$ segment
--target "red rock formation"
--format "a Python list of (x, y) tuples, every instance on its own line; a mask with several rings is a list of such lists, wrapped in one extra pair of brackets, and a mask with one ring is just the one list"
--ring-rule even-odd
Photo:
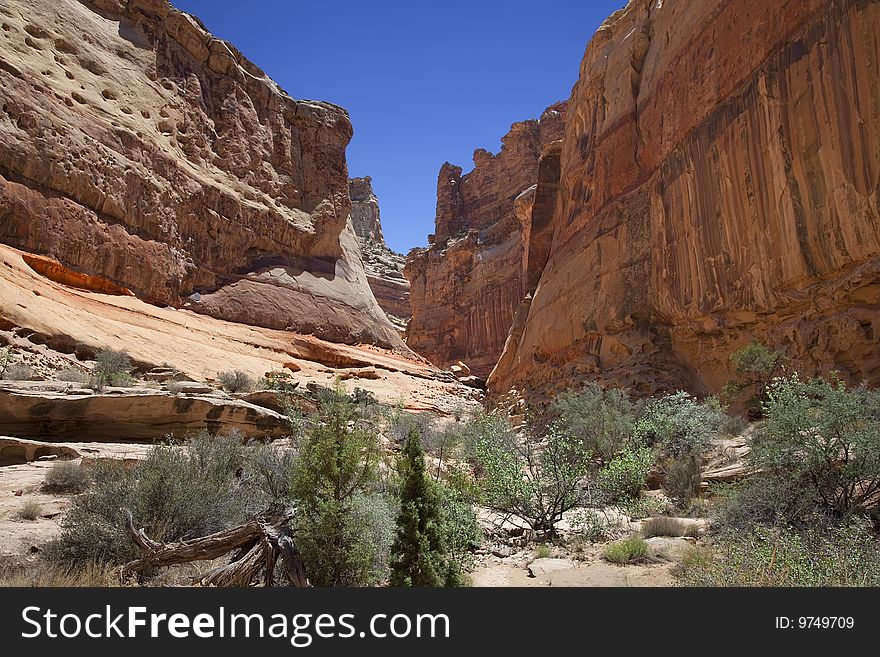
[(880, 383), (880, 186), (880, 45), (880, 3), (855, 0), (807, 0), (787, 3), (723, 0), (689, 3), (634, 0), (606, 21), (589, 44), (569, 106), (549, 257), (532, 300), (525, 303), (504, 354), (488, 383), (495, 393), (514, 388), (543, 397), (587, 379), (631, 387), (643, 394), (679, 387), (715, 392), (731, 376), (729, 355), (755, 338), (785, 352), (791, 368), (808, 373), (838, 370), (847, 381)]
[(227, 42), (214, 38), (195, 18), (172, 8), (165, 0), (5, 0), (0, 9), (0, 241), (33, 253), (52, 257), (74, 272), (105, 279), (159, 305), (183, 306), (227, 320), (306, 333), (341, 342), (365, 342), (403, 349), (403, 343), (374, 300), (357, 253), (357, 242), (347, 222), (350, 212), (345, 151), (353, 130), (345, 110), (327, 103), (294, 100)]
[(501, 351), (515, 312), (524, 296), (532, 200), (538, 176), (538, 165), (544, 146), (562, 137), (566, 104), (560, 103), (547, 108), (540, 119), (516, 123), (502, 140), (502, 150), (495, 156), (479, 148), (474, 154), (474, 169), (463, 176), (461, 168), (446, 162), (441, 168), (438, 180), (436, 228), (426, 249), (415, 249), (409, 254), (404, 272), (411, 283), (412, 318), (407, 328), (407, 345), (442, 368), (463, 360), (477, 376), (485, 376), (491, 371)]
[(409, 296), (409, 283), (403, 274), (405, 259), (404, 255), (395, 252), (388, 247), (383, 238), (378, 200), (372, 190), (372, 179), (368, 177), (350, 179), (350, 195), (352, 203), (352, 224), (360, 245), (360, 252), (369, 285), (379, 305), (385, 312), (394, 327), (402, 334), (411, 315)]

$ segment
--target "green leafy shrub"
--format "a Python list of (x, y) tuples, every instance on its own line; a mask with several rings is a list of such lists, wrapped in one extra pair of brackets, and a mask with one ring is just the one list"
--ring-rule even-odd
[[(775, 380), (768, 388), (764, 410), (767, 420), (764, 430), (757, 433), (751, 444), (751, 456), (756, 468), (779, 482), (776, 487), (799, 490), (802, 497), (833, 517), (844, 518), (869, 512), (880, 490), (880, 394), (863, 388), (847, 389), (843, 383), (834, 383), (821, 379), (804, 382), (795, 376)], [(794, 523), (799, 519), (791, 514), (796, 508), (787, 510), (786, 519)]]
[(725, 394), (731, 398), (741, 397), (745, 391), (752, 393), (746, 401), (746, 407), (749, 417), (756, 419), (762, 417), (762, 404), (766, 399), (767, 388), (782, 362), (783, 356), (781, 352), (774, 351), (757, 341), (753, 342), (731, 354), (730, 360), (734, 368), (735, 378), (725, 386)]
[(583, 442), (586, 452), (609, 461), (627, 445), (631, 436), (636, 418), (636, 410), (626, 390), (618, 389), (605, 389), (594, 382), (589, 382), (580, 391), (561, 393), (548, 409), (546, 421), (554, 425), (558, 431)]
[(622, 451), (609, 462), (598, 472), (597, 483), (599, 490), (603, 492), (608, 502), (613, 503), (625, 499), (638, 497), (641, 491), (645, 488), (647, 476), (650, 471), (654, 461), (654, 452), (648, 448), (627, 448)]
[(54, 493), (73, 494), (81, 493), (87, 489), (90, 483), (90, 474), (81, 464), (73, 461), (57, 461), (48, 471), (42, 486), (43, 490)]
[(758, 526), (751, 531), (727, 535), (716, 548), (714, 559), (704, 554), (680, 564), (676, 572), (682, 584), (689, 586), (728, 586), (799, 587), (860, 586), (877, 587), (880, 583), (880, 547), (875, 536), (864, 522), (854, 522), (828, 531), (822, 528), (799, 529)]
[(96, 364), (92, 371), (91, 384), (94, 389), (99, 390), (106, 386), (129, 387), (134, 384), (133, 367), (127, 351), (103, 350), (96, 354)]
[(725, 414), (716, 399), (710, 398), (702, 403), (686, 392), (681, 391), (648, 401), (644, 413), (635, 424), (634, 437), (643, 444), (659, 446), (664, 453), (674, 457), (684, 454), (698, 452), (717, 431)]
[(482, 475), (479, 479), (484, 496), (483, 501), (489, 508), (502, 513), (514, 515), (526, 521), (533, 530), (555, 535), (557, 524), (565, 512), (579, 505), (583, 498), (581, 481), (590, 471), (589, 454), (585, 452), (583, 441), (550, 427), (544, 440), (540, 443), (527, 433), (519, 437), (510, 429), (502, 430), (495, 422), (486, 424), (490, 431), (478, 438), (475, 451), (477, 460), (481, 467)]
[(246, 373), (240, 370), (233, 370), (235, 371), (220, 372), (217, 377), (225, 390), (232, 393), (239, 393), (254, 391), (255, 384), (254, 380)]
[(681, 507), (686, 506), (692, 498), (699, 494), (702, 477), (702, 461), (697, 454), (688, 453), (666, 461), (664, 465), (665, 479), (663, 487), (667, 494), (678, 502)]
[(33, 500), (29, 500), (24, 503), (17, 512), (18, 519), (29, 521), (35, 521), (43, 514), (43, 508), (39, 503)]
[(640, 536), (634, 535), (627, 538), (617, 541), (606, 546), (603, 551), (603, 558), (608, 561), (615, 564), (624, 565), (637, 562), (645, 559), (647, 555), (647, 542)]

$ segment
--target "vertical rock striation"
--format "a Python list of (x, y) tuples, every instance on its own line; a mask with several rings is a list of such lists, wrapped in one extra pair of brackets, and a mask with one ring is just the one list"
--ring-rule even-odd
[(409, 283), (403, 274), (405, 257), (391, 250), (384, 241), (380, 218), (379, 203), (372, 189), (372, 179), (368, 176), (350, 179), (349, 185), (352, 208), (351, 212), (353, 228), (360, 244), (361, 256), (367, 276), (368, 283), (379, 305), (384, 311), (394, 327), (402, 336), (411, 315), (409, 296)]
[(533, 296), (525, 306), (489, 384), (494, 393), (515, 388), (542, 397), (588, 379), (629, 387), (644, 394), (681, 387), (697, 391), (717, 391), (731, 375), (729, 354), (755, 338), (786, 353), (789, 368), (808, 374), (837, 370), (848, 382), (880, 383), (880, 41), (880, 3), (861, 0), (814, 0), (754, 3), (747, 0), (709, 0), (697, 3), (633, 0), (600, 28), (588, 46), (569, 105), (550, 249)]
[(438, 178), (435, 232), (429, 239), (429, 247), (410, 251), (404, 272), (411, 283), (412, 318), (405, 334), (408, 346), (442, 368), (463, 360), (475, 374), (484, 377), (491, 371), (502, 349), (515, 313), (525, 294), (532, 206), (535, 199), (541, 156), (547, 145), (562, 138), (566, 103), (558, 103), (546, 109), (540, 119), (516, 123), (502, 140), (502, 149), (496, 156), (480, 148), (474, 152), (474, 169), (463, 176), (461, 167), (446, 163), (441, 167)]

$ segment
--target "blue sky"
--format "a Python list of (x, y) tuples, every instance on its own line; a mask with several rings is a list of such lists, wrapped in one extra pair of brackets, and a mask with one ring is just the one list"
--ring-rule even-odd
[(426, 244), (428, 234), (433, 232), (437, 173), (442, 163), (448, 160), (470, 171), (475, 147), (495, 152), (512, 122), (537, 117), (547, 105), (569, 96), (588, 40), (608, 15), (625, 4), (625, 0), (562, 0), (554, 2), (484, 0), (429, 2), (389, 0), (358, 1), (284, 0), (171, 0), (175, 6), (198, 16), (215, 35), (229, 40), (295, 98), (328, 100), (349, 110), (355, 134), (347, 153), (350, 176), (370, 175), (380, 203), (384, 235), (391, 248), (401, 252)]

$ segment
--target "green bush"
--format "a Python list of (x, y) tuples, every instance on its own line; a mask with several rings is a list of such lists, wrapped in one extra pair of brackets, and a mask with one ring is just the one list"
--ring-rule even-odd
[(88, 488), (90, 481), (89, 472), (79, 463), (72, 461), (60, 461), (53, 464), (47, 473), (42, 486), (43, 490), (54, 493), (76, 494), (81, 493)]
[(527, 433), (519, 437), (510, 429), (502, 430), (493, 422), (486, 425), (490, 430), (476, 441), (476, 456), (482, 475), (478, 478), (483, 494), (483, 503), (490, 508), (501, 513), (514, 515), (528, 523), (533, 530), (555, 535), (557, 524), (565, 512), (579, 505), (583, 501), (582, 480), (590, 473), (590, 459), (581, 440), (550, 427), (543, 441), (539, 442)]
[(727, 384), (724, 391), (729, 398), (738, 398), (745, 392), (751, 393), (746, 402), (746, 407), (749, 417), (754, 419), (762, 417), (762, 404), (766, 399), (767, 388), (781, 363), (784, 356), (779, 352), (774, 351), (757, 341), (753, 342), (731, 354), (730, 360), (734, 368), (735, 379)]
[(624, 565), (637, 562), (645, 559), (647, 555), (647, 543), (641, 536), (634, 535), (627, 538), (617, 541), (606, 546), (603, 551), (603, 558), (608, 561), (615, 564)]
[(253, 390), (255, 386), (254, 380), (246, 373), (240, 370), (233, 370), (235, 371), (221, 372), (218, 374), (218, 378), (225, 390), (232, 393), (236, 393), (249, 392)]
[(685, 507), (691, 499), (699, 494), (702, 477), (702, 459), (696, 454), (688, 453), (667, 461), (664, 466), (665, 478), (663, 488), (669, 496), (677, 501), (680, 507)]
[(674, 457), (684, 454), (698, 452), (712, 436), (716, 434), (725, 415), (716, 399), (710, 398), (702, 403), (687, 393), (680, 391), (648, 402), (642, 415), (636, 423), (634, 431), (635, 438), (643, 444), (659, 446), (664, 453)]
[(750, 531), (726, 536), (716, 548), (715, 558), (709, 558), (704, 554), (699, 558), (682, 562), (676, 572), (682, 584), (689, 586), (829, 587), (834, 586), (880, 586), (880, 547), (876, 537), (863, 522), (854, 522), (832, 529), (813, 528), (798, 530), (784, 527), (774, 528), (759, 525)]
[(204, 434), (196, 437), (185, 446), (159, 445), (152, 448), (146, 458), (131, 466), (119, 461), (100, 461), (93, 468), (92, 486), (83, 494), (76, 497), (70, 510), (63, 519), (61, 536), (47, 545), (46, 554), (52, 560), (71, 565), (94, 563), (124, 563), (140, 555), (125, 529), (124, 509), (131, 510), (137, 527), (143, 527), (150, 538), (165, 542), (194, 538), (237, 525), (249, 515), (262, 509), (266, 500), (243, 483), (248, 479), (241, 471), (246, 464), (246, 448), (237, 436), (213, 437)]
[(356, 506), (356, 499), (371, 494), (378, 479), (377, 464), (379, 449), (375, 422), (362, 406), (353, 402), (338, 381), (335, 389), (321, 394), (319, 418), (306, 429), (291, 482), (291, 492), (297, 502), (298, 514), (294, 521), (294, 536), (310, 581), (317, 586), (359, 586), (377, 583), (385, 574), (375, 570), (376, 546), (373, 542), (372, 516)]
[(648, 448), (627, 448), (622, 451), (598, 472), (597, 483), (599, 490), (603, 492), (607, 502), (612, 503), (625, 499), (638, 497), (641, 491), (645, 488), (647, 476), (650, 471), (654, 461), (654, 452)]
[(562, 433), (582, 441), (587, 452), (607, 460), (611, 459), (627, 445), (632, 433), (636, 417), (635, 407), (626, 391), (619, 389), (605, 389), (594, 382), (590, 382), (577, 392), (561, 393), (548, 409), (546, 421), (553, 424)]
[(127, 351), (102, 350), (96, 354), (96, 364), (92, 371), (91, 386), (96, 390), (101, 390), (104, 386), (127, 387), (133, 386), (134, 380), (132, 375), (133, 367)]
[[(867, 513), (880, 493), (880, 394), (863, 388), (847, 389), (843, 383), (834, 383), (821, 379), (803, 382), (796, 375), (775, 380), (768, 388), (764, 411), (767, 421), (763, 431), (757, 433), (751, 444), (751, 457), (756, 468), (777, 481), (776, 487), (800, 491), (801, 498), (826, 513), (838, 518)], [(800, 520), (795, 514), (801, 505), (786, 510), (786, 520), (793, 522)]]

